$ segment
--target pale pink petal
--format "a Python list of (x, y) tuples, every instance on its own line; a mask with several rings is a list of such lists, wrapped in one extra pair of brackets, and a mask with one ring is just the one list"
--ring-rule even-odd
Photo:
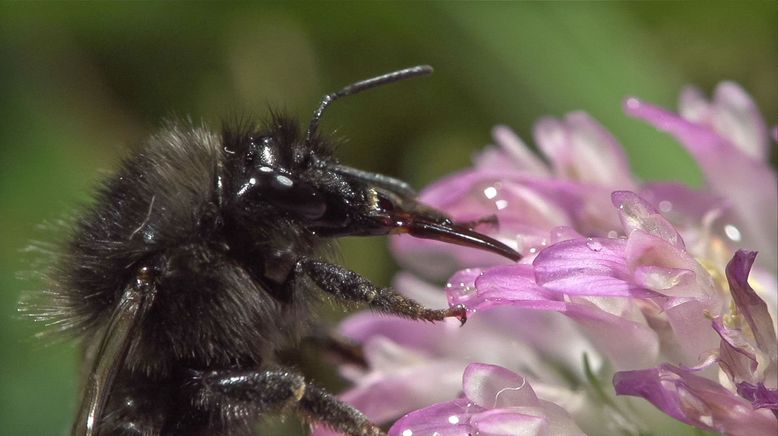
[(627, 268), (635, 273), (632, 279), (642, 285), (669, 297), (692, 298), (702, 301), (714, 316), (720, 313), (724, 304), (724, 297), (717, 289), (712, 278), (702, 266), (686, 252), (678, 248), (665, 240), (640, 230), (634, 230), (627, 240), (624, 251)]
[(340, 324), (338, 329), (340, 334), (358, 343), (363, 343), (371, 338), (381, 336), (415, 349), (434, 351), (441, 335), (446, 326), (440, 323), (422, 323), (412, 320), (370, 312), (361, 312), (348, 317)]
[(463, 377), (463, 392), (468, 399), (479, 406), (488, 409), (494, 409), (521, 405), (526, 406), (534, 406), (538, 405), (538, 399), (531, 387), (527, 382), (525, 378), (504, 368), (492, 365), (473, 363), (466, 368)]
[(585, 304), (568, 304), (564, 314), (575, 320), (595, 347), (610, 359), (615, 368), (619, 369), (638, 368), (644, 367), (656, 361), (659, 351), (659, 339), (656, 332), (643, 321), (635, 321), (609, 313), (593, 305)]
[(383, 423), (409, 412), (456, 396), (461, 388), (461, 373), (466, 363), (459, 360), (433, 359), (426, 357), (420, 359), (415, 365), (403, 364), (390, 373), (377, 371), (359, 381), (359, 383), (338, 397), (343, 401), (356, 407), (374, 422)]
[(544, 118), (537, 123), (535, 129), (536, 142), (551, 161), (557, 176), (584, 183), (614, 188), (629, 189), (634, 187), (627, 159), (622, 147), (610, 133), (596, 121), (584, 112), (569, 113), (563, 122), (552, 118)]
[(625, 151), (613, 135), (598, 122), (584, 112), (574, 112), (567, 115), (565, 120), (572, 134), (572, 143), (576, 168), (579, 180), (619, 189), (629, 189), (634, 187), (631, 171)]
[(712, 121), (712, 126), (717, 132), (728, 139), (742, 151), (753, 158), (763, 161), (767, 160), (769, 156), (769, 145), (767, 128), (755, 103), (740, 85), (733, 82), (722, 82), (717, 87), (714, 94)]
[(539, 148), (550, 162), (555, 172), (557, 177), (564, 177), (568, 174), (568, 169), (572, 164), (572, 154), (569, 150), (570, 139), (568, 130), (562, 121), (551, 117), (547, 117), (539, 120), (534, 127), (534, 138)]
[[(493, 138), (497, 144), (517, 170), (524, 171), (540, 176), (549, 176), (550, 172), (546, 164), (515, 134), (513, 130), (505, 126), (496, 126), (492, 131)], [(476, 166), (480, 166), (485, 163), (479, 158)]]
[(672, 329), (672, 337), (666, 334), (664, 340), (677, 342), (679, 354), (674, 356), (677, 362), (686, 366), (695, 366), (708, 355), (718, 350), (720, 343), (720, 338), (712, 328), (706, 304), (701, 301), (693, 299), (678, 299), (676, 304), (666, 305), (664, 313)]
[(697, 88), (692, 86), (687, 86), (682, 89), (679, 99), (679, 114), (684, 118), (695, 123), (710, 124), (711, 116), (712, 107), (706, 96)]

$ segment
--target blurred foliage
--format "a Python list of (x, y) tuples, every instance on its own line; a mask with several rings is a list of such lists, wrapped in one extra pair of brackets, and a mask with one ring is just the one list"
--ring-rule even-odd
[[(168, 116), (187, 116), (216, 125), (229, 114), (263, 114), (270, 105), (306, 120), (322, 95), (349, 82), (406, 66), (425, 63), (436, 67), (435, 76), (379, 89), (336, 103), (327, 115), (323, 127), (349, 139), (341, 145), (339, 154), (348, 164), (405, 178), (418, 186), (467, 165), (473, 153), (490, 141), (489, 130), (497, 123), (511, 125), (530, 143), (533, 123), (538, 117), (585, 109), (602, 122), (625, 144), (636, 172), (646, 179), (675, 179), (699, 185), (700, 175), (689, 156), (667, 137), (621, 113), (621, 100), (631, 94), (673, 108), (681, 85), (693, 83), (708, 91), (721, 79), (734, 79), (754, 95), (769, 124), (775, 124), (777, 110), (778, 4), (774, 2), (498, 3), (346, 3), (123, 3), (98, 4), (0, 3), (0, 308), (0, 420), (4, 434), (27, 435), (65, 434), (75, 403), (75, 349), (69, 342), (47, 345), (32, 338), (37, 327), (17, 318), (15, 305), (21, 291), (41, 285), (15, 279), (17, 272), (31, 268), (18, 252), (32, 239), (52, 239), (57, 236), (36, 230), (37, 224), (58, 218), (87, 199), (101, 169), (110, 169), (128, 147), (141, 141)], [(381, 238), (344, 241), (344, 262), (380, 283), (388, 283), (394, 268)], [(285, 435), (292, 426), (274, 430)]]

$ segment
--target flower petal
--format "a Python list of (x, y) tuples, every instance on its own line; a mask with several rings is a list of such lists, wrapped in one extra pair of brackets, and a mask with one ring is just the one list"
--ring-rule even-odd
[(726, 137), (747, 155), (765, 162), (769, 156), (769, 145), (767, 128), (755, 103), (742, 87), (733, 82), (722, 82), (717, 87), (714, 94), (712, 121), (713, 128), (720, 134)]
[(687, 86), (682, 89), (679, 99), (679, 114), (684, 118), (690, 121), (698, 123), (708, 123), (711, 117), (712, 106), (706, 97), (698, 88), (691, 86)]
[[(339, 396), (341, 400), (356, 407), (374, 422), (382, 423), (408, 412), (455, 396), (461, 388), (461, 372), (466, 364), (458, 359), (433, 359), (428, 355), (412, 352), (386, 339), (376, 339), (370, 342), (371, 350), (365, 350), (375, 356), (381, 354), (393, 354), (394, 361), (385, 365), (371, 363), (372, 372), (358, 380), (356, 385)], [(377, 347), (387, 348), (387, 350), (377, 351)]]
[(732, 210), (738, 221), (735, 225), (744, 236), (741, 246), (750, 246), (758, 249), (762, 255), (762, 263), (773, 270), (778, 262), (778, 251), (774, 243), (778, 238), (778, 229), (775, 224), (778, 220), (778, 180), (774, 171), (764, 162), (748, 155), (726, 138), (707, 126), (692, 122), (664, 109), (646, 103), (634, 98), (628, 98), (625, 104), (625, 110), (629, 114), (647, 121), (659, 129), (666, 131), (676, 137), (696, 159), (705, 175), (709, 187), (733, 204)]
[[(549, 176), (550, 174), (548, 167), (511, 129), (505, 126), (496, 126), (492, 131), (493, 138), (502, 151), (501, 155), (509, 159), (502, 159), (503, 162), (507, 161), (514, 166), (515, 171), (525, 171), (540, 176)], [(492, 164), (500, 164), (493, 159), (487, 160), (480, 156), (476, 160), (476, 167), (490, 168)]]
[(535, 129), (536, 141), (541, 149), (551, 161), (558, 176), (580, 182), (607, 187), (615, 187), (623, 189), (631, 189), (634, 185), (626, 156), (622, 147), (612, 135), (600, 124), (584, 112), (574, 112), (567, 115), (563, 122), (552, 118), (544, 118), (537, 123)]
[(642, 370), (618, 372), (614, 377), (613, 382), (617, 394), (638, 396), (644, 398), (669, 415), (685, 423), (707, 430), (712, 430), (734, 435), (777, 434), (778, 430), (778, 420), (772, 413), (762, 410), (754, 410), (749, 402), (732, 393), (717, 383), (695, 374), (691, 371), (668, 364), (664, 364), (656, 368)]
[(726, 268), (726, 273), (733, 299), (739, 311), (746, 320), (760, 349), (768, 355), (771, 364), (775, 365), (778, 360), (778, 343), (771, 318), (766, 304), (755, 292), (748, 282), (748, 276), (755, 259), (757, 253), (738, 250)]
[(425, 436), (436, 435), (465, 436), (475, 434), (487, 436), (510, 435), (583, 435), (566, 412), (555, 404), (538, 399), (530, 386), (523, 377), (499, 366), (474, 363), (467, 367), (463, 376), (463, 387), (466, 397), (443, 403), (433, 405), (406, 415), (396, 422), (389, 430), (389, 436)]
[(677, 248), (665, 240), (647, 233), (641, 230), (635, 230), (628, 239), (625, 248), (625, 260), (627, 267), (634, 275), (632, 279), (641, 286), (647, 287), (669, 297), (692, 298), (704, 302), (711, 315), (715, 316), (720, 313), (725, 301), (707, 270), (686, 252)]
[(778, 389), (768, 389), (762, 382), (755, 385), (746, 382), (737, 384), (737, 393), (751, 402), (755, 408), (768, 408), (773, 410), (778, 418)]
[(756, 382), (755, 374), (758, 364), (755, 349), (745, 338), (740, 329), (731, 329), (725, 326), (720, 317), (713, 320), (713, 327), (722, 339), (720, 344), (719, 357), (719, 365), (721, 368), (734, 383), (738, 384), (744, 381), (749, 382)]
[(533, 414), (527, 414), (519, 413), (518, 408), (512, 408), (509, 410), (502, 409), (486, 411), (473, 417), (470, 422), (475, 434), (487, 436), (511, 436), (519, 434), (528, 436), (545, 434), (544, 429), (547, 425), (547, 420), (542, 416), (537, 416)]
[(463, 377), (463, 390), (465, 397), (477, 405), (487, 409), (494, 409), (521, 405), (526, 406), (534, 406), (538, 404), (538, 399), (534, 392), (527, 382), (525, 378), (506, 369), (498, 366), (476, 363), (472, 363), (466, 368)]
[(625, 262), (625, 251), (626, 241), (622, 239), (587, 238), (560, 242), (541, 251), (533, 262), (536, 282), (543, 288), (570, 295), (605, 296), (634, 296), (647, 298), (660, 296), (635, 284)]
[(470, 415), (484, 410), (464, 399), (459, 399), (453, 401), (437, 404), (409, 413), (394, 423), (388, 432), (388, 436), (429, 436), (435, 434), (443, 436), (467, 436), (473, 433), (469, 423)]
[[(645, 322), (637, 306), (628, 299), (615, 297), (605, 298), (591, 297), (592, 301), (577, 296), (574, 300), (566, 301), (533, 281), (530, 275), (531, 271), (526, 266), (489, 269), (475, 281), (476, 293), (468, 302), (468, 308), (478, 311), (496, 306), (507, 306), (535, 310), (560, 312), (573, 319), (597, 349), (602, 351), (618, 368), (631, 368), (644, 367), (652, 363), (658, 354), (659, 346), (657, 335)], [(601, 292), (592, 288), (591, 293)]]
[(495, 267), (488, 270), (488, 274), (484, 274), (479, 270), (470, 269), (461, 271), (452, 277), (447, 286), (447, 290), (450, 305), (463, 304), (472, 312), (485, 310), (494, 307), (506, 305), (515, 306), (518, 301), (522, 302), (521, 307), (535, 309), (559, 311), (564, 310), (565, 305), (557, 294), (539, 286), (535, 282), (531, 265), (510, 265), (512, 266)]
[(635, 230), (640, 230), (662, 239), (668, 242), (680, 250), (685, 250), (684, 242), (672, 224), (661, 215), (647, 202), (634, 193), (627, 191), (616, 191), (612, 193), (612, 200), (613, 204), (618, 210), (625, 234), (628, 236)]

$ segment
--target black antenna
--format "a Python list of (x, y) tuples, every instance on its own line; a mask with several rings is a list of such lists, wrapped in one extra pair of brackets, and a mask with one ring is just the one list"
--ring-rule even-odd
[(323, 97), (319, 106), (315, 111), (308, 128), (306, 135), (306, 143), (309, 143), (316, 132), (324, 110), (334, 101), (342, 97), (355, 94), (375, 87), (419, 76), (429, 75), (433, 72), (433, 68), (428, 65), (420, 65), (392, 72), (379, 76), (371, 78), (351, 84), (336, 92), (328, 94)]

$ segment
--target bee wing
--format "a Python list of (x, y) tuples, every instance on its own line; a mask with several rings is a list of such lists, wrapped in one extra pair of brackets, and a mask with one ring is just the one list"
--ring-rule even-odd
[(71, 436), (91, 436), (96, 435), (103, 409), (111, 391), (111, 386), (118, 371), (122, 366), (131, 342), (154, 299), (154, 289), (146, 286), (131, 285), (125, 289), (101, 337), (99, 346), (93, 360), (93, 365), (84, 386), (82, 400), (71, 431)]

